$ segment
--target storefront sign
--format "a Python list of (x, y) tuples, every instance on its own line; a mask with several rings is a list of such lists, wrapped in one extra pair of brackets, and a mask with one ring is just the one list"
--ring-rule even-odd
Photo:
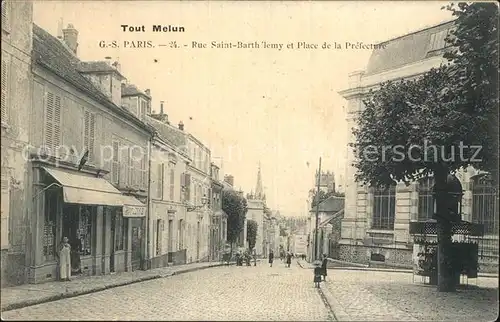
[(123, 208), (123, 216), (126, 217), (145, 217), (146, 213), (146, 207), (142, 206), (131, 206), (125, 205)]

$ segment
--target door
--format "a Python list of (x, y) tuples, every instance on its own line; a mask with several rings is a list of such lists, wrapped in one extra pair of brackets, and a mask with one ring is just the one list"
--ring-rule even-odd
[(110, 272), (115, 272), (115, 245), (116, 235), (115, 237), (116, 231), (116, 217), (117, 215), (115, 210), (111, 214), (111, 229), (110, 256)]
[(131, 255), (131, 262), (132, 270), (140, 269), (142, 256), (141, 255), (141, 244), (142, 236), (141, 219), (130, 218), (130, 222), (132, 226)]
[(197, 222), (197, 234), (196, 232), (197, 237), (196, 254), (196, 259), (199, 260), (200, 254), (200, 222)]

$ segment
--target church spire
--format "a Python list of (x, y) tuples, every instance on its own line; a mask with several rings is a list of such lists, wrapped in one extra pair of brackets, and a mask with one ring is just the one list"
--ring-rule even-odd
[(258, 199), (262, 200), (265, 198), (263, 190), (261, 172), (261, 165), (259, 160), (259, 164), (257, 178), (257, 182), (255, 192), (255, 198)]

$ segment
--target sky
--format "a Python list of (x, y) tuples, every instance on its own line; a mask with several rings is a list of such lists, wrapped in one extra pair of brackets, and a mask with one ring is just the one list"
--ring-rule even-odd
[[(321, 46), (325, 42), (352, 42), (377, 43), (451, 19), (451, 15), (440, 8), (447, 3), (428, 1), (368, 1), (246, 2), (214, 1), (210, 2), (190, 1), (39, 1), (34, 4), (34, 22), (55, 36), (58, 30), (58, 21), (62, 18), (64, 26), (70, 23), (78, 30), (78, 56), (82, 61), (103, 60), (107, 56), (120, 62), (122, 74), (141, 89), (151, 89), (153, 110), (159, 111), (160, 100), (165, 102), (165, 110), (172, 124), (184, 123), (186, 129), (211, 149), (212, 160), (222, 166), (221, 173), (234, 175), (235, 187), (248, 192), (255, 189), (259, 161), (268, 206), (286, 216), (306, 215), (308, 192), (314, 185), (314, 174), (322, 157), (322, 169), (335, 172), (337, 185), (343, 185), (347, 147), (347, 130), (344, 108), (346, 102), (337, 92), (348, 87), (347, 76), (351, 72), (365, 68), (371, 53), (369, 49), (286, 49), (288, 43), (304, 42)], [(259, 42), (260, 49), (234, 49), (210, 48), (211, 42)], [(180, 33), (152, 31), (152, 24), (183, 26), (186, 32)], [(156, 48), (124, 48), (125, 42), (151, 41)], [(145, 26), (145, 32), (123, 32), (121, 25)], [(121, 48), (100, 48), (99, 42), (117, 41)], [(262, 48), (263, 42), (284, 45), (285, 49)], [(191, 49), (192, 42), (207, 43), (209, 48)], [(174, 49), (167, 45), (174, 41), (181, 47)]]

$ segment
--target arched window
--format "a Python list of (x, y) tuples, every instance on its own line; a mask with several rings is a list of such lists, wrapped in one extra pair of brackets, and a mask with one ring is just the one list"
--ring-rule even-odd
[(372, 223), (372, 228), (375, 229), (394, 230), (395, 209), (396, 195), (395, 197), (396, 185), (394, 184), (387, 188), (376, 188), (374, 192), (374, 203)]
[(418, 203), (418, 213), (417, 215), (418, 221), (426, 221), (432, 219), (434, 211), (434, 202), (432, 193), (432, 189), (434, 184), (434, 177), (426, 177), (419, 180), (418, 192), (419, 196)]
[(484, 233), (489, 234), (498, 235), (499, 225), (499, 216), (498, 209), (499, 204), (498, 193), (490, 175), (480, 175), (473, 178), (472, 183), (472, 193), (473, 197), (472, 204), (472, 222), (484, 225)]

